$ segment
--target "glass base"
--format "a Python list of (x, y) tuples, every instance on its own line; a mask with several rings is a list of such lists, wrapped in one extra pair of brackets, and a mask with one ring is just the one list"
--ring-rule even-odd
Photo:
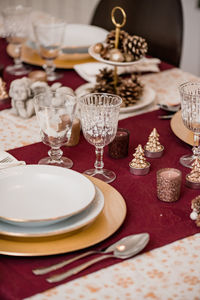
[(61, 157), (60, 163), (59, 161), (51, 160), (49, 156), (47, 157), (43, 158), (37, 163), (39, 164), (50, 165), (57, 166), (70, 169), (73, 165), (73, 163), (71, 159), (65, 157)]
[(9, 65), (11, 66), (7, 66), (5, 70), (6, 70), (7, 73), (18, 76), (25, 75), (26, 75), (32, 71), (32, 69), (30, 67), (22, 65)]
[(181, 164), (182, 165), (189, 168), (192, 168), (192, 164), (194, 161), (196, 157), (197, 156), (191, 155), (185, 155), (181, 157), (179, 161)]
[(52, 72), (51, 74), (47, 74), (47, 81), (54, 81), (63, 77), (63, 74), (62, 73)]
[(115, 180), (116, 176), (116, 174), (112, 171), (106, 169), (102, 169), (102, 170), (103, 171), (99, 172), (98, 173), (96, 169), (90, 169), (83, 172), (83, 173), (90, 176), (94, 177), (103, 181), (107, 183), (109, 183)]

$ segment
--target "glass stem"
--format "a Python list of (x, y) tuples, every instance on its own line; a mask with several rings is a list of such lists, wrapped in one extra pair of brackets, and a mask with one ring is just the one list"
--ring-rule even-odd
[(94, 166), (97, 172), (100, 173), (101, 173), (104, 166), (103, 159), (103, 147), (95, 147), (96, 159)]
[(194, 146), (192, 150), (193, 151), (193, 155), (196, 157), (199, 157), (200, 159), (200, 147), (199, 143), (200, 139), (200, 134), (196, 133), (194, 133)]
[(14, 58), (14, 60), (15, 66), (19, 68), (22, 67), (23, 63), (22, 65), (21, 54), (21, 45), (16, 45), (15, 48), (15, 55), (18, 56)]
[(50, 155), (50, 160), (52, 161), (61, 162), (61, 159), (63, 152), (59, 147), (51, 147), (51, 148), (48, 152), (49, 157)]
[(45, 69), (47, 76), (47, 77), (51, 76), (55, 69), (55, 66), (52, 59), (46, 59), (45, 62), (46, 62), (43, 66), (44, 70)]

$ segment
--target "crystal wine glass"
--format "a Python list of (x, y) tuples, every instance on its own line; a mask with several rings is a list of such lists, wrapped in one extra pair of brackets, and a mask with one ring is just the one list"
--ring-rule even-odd
[(194, 133), (194, 145), (192, 149), (193, 153), (192, 155), (185, 155), (180, 158), (180, 162), (183, 166), (187, 167), (192, 168), (192, 164), (195, 159), (195, 158), (199, 157), (200, 159), (200, 148), (199, 144), (200, 134), (200, 83), (196, 82), (187, 82), (181, 85), (180, 84), (179, 90), (181, 98), (181, 105), (182, 119), (185, 126)]
[(48, 82), (49, 81), (53, 81), (63, 76), (62, 75), (62, 74), (54, 72), (55, 68), (54, 61), (58, 56), (63, 42), (64, 35), (66, 24), (63, 22), (57, 20), (53, 17), (50, 17), (42, 23), (34, 23), (33, 26), (35, 36), (37, 44), (39, 55), (40, 53), (41, 58), (45, 60), (45, 65), (44, 63), (43, 67), (46, 72)]
[(117, 130), (118, 120), (120, 107), (122, 100), (119, 96), (110, 94), (102, 93), (92, 93), (84, 96), (79, 100), (81, 121), (84, 136), (89, 143), (95, 146), (96, 160), (94, 166), (95, 168), (87, 170), (84, 173), (102, 180), (108, 183), (113, 181), (116, 177), (115, 172), (102, 168), (104, 167), (103, 158), (103, 148), (111, 142), (112, 142), (116, 134)]
[(19, 6), (9, 7), (5, 8), (2, 12), (5, 31), (5, 34), (9, 43), (14, 45), (15, 47), (15, 52), (14, 65), (10, 65), (6, 67), (6, 71), (11, 74), (16, 76), (20, 75), (24, 75), (28, 74), (31, 70), (31, 68), (27, 66), (23, 65), (21, 58), (21, 52), (22, 44), (26, 41), (28, 33), (28, 21), (30, 17), (31, 8), (18, 5)]
[(49, 157), (42, 158), (39, 162), (39, 164), (55, 165), (67, 168), (71, 168), (73, 164), (72, 160), (68, 158), (62, 156), (63, 152), (60, 148), (63, 145), (68, 141), (68, 133), (71, 129), (75, 111), (76, 105), (76, 101), (75, 97), (68, 94), (63, 94), (61, 95), (55, 92), (49, 92), (39, 94), (34, 97), (34, 103), (36, 114), (40, 128), (41, 135), (43, 143), (51, 147), (51, 148), (48, 152)]

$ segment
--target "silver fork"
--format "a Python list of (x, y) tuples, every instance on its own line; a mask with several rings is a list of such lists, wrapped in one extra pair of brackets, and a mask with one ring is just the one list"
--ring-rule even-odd
[(0, 163), (8, 163), (13, 162), (13, 158), (9, 156), (5, 157), (4, 159), (0, 160)]
[[(2, 167), (5, 168), (16, 167), (14, 166), (24, 165), (26, 164), (25, 161), (20, 161), (16, 160), (11, 156), (6, 156), (4, 159), (0, 160), (0, 169), (2, 169)], [(4, 165), (5, 164), (7, 165)]]
[(63, 267), (75, 261), (87, 256), (98, 253), (101, 253), (101, 251), (98, 251), (93, 250), (86, 252), (77, 256), (73, 258), (62, 261), (59, 263), (52, 265), (51, 266), (37, 269), (33, 269), (32, 272), (36, 275), (41, 275), (46, 274), (52, 271), (58, 270), (58, 269)]
[(130, 238), (129, 236), (124, 238), (123, 238), (120, 240), (111, 245), (105, 249), (97, 250), (91, 250), (76, 256), (70, 259), (64, 260), (58, 263), (52, 265), (48, 267), (44, 267), (36, 269), (33, 269), (32, 272), (36, 275), (41, 275), (54, 271), (80, 259), (93, 254), (108, 254), (109, 252), (113, 252), (117, 245), (120, 245), (121, 242)]

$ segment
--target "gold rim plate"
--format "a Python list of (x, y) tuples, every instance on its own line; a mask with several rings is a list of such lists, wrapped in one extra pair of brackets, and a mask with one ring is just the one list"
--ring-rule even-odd
[(121, 194), (116, 189), (100, 180), (90, 177), (91, 180), (103, 193), (105, 201), (104, 209), (94, 222), (90, 225), (70, 235), (68, 234), (58, 235), (50, 237), (34, 238), (11, 237), (4, 235), (0, 235), (0, 253), (3, 254), (17, 256), (42, 256), (66, 253), (85, 248), (101, 242), (113, 234), (122, 224), (126, 216), (126, 211), (127, 211), (125, 202)]
[(178, 111), (172, 118), (170, 124), (172, 130), (175, 135), (180, 139), (186, 143), (192, 146), (193, 146), (194, 141), (193, 140), (193, 133), (188, 129), (184, 126), (181, 115), (181, 111)]
[[(80, 53), (68, 54), (62, 53), (64, 54), (59, 55), (59, 56), (54, 62), (57, 68), (69, 69), (74, 67), (74, 65), (84, 63), (95, 62), (95, 61), (88, 53), (78, 54)], [(46, 61), (42, 60), (36, 50), (27, 46), (28, 45), (23, 45), (22, 50), (22, 61), (26, 63), (38, 66), (43, 66), (44, 62)], [(8, 53), (10, 52), (7, 49)]]

